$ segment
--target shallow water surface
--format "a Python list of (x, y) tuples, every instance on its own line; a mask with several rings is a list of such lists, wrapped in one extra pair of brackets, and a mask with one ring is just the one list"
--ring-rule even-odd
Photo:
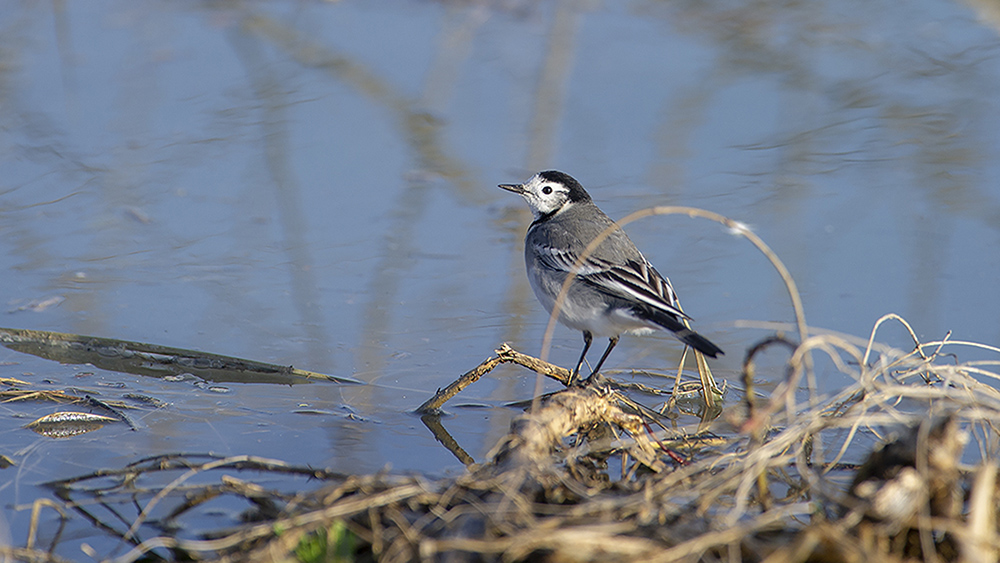
[[(809, 325), (865, 338), (880, 315), (895, 311), (909, 320), (920, 338), (1000, 343), (1000, 188), (1000, 103), (1000, 24), (986, 2), (817, 2), (792, 8), (782, 3), (670, 2), (582, 3), (280, 2), (211, 3), (107, 0), (81, 3), (8, 3), (0, 8), (0, 155), (0, 326), (99, 336), (209, 352), (359, 379), (364, 385), (317, 383), (289, 385), (166, 379), (54, 362), (0, 348), (0, 373), (45, 389), (72, 389), (111, 399), (138, 392), (169, 404), (135, 412), (136, 430), (117, 423), (74, 438), (51, 439), (20, 427), (61, 407), (45, 402), (3, 403), (1, 453), (14, 461), (0, 494), (14, 543), (22, 543), (38, 484), (171, 451), (250, 454), (349, 472), (392, 470), (440, 475), (461, 472), (463, 463), (442, 447), (412, 409), (505, 343), (538, 355), (547, 319), (524, 277), (521, 240), (529, 218), (523, 202), (495, 185), (524, 180), (538, 169), (557, 168), (576, 176), (614, 219), (655, 204), (701, 207), (746, 223), (780, 255), (799, 285)], [(671, 216), (640, 220), (626, 228), (650, 261), (671, 278), (697, 328), (728, 352), (712, 364), (718, 378), (735, 383), (745, 349), (774, 330), (746, 328), (740, 320), (792, 322), (789, 296), (771, 266), (750, 244), (708, 221)], [(531, 397), (536, 377), (520, 368), (503, 366), (455, 399), (443, 424), (469, 455), (481, 460), (519, 411), (502, 405)], [(623, 338), (606, 367), (670, 370), (682, 348), (663, 335)], [(551, 360), (569, 366), (583, 345), (579, 334), (561, 327), (556, 330)], [(820, 392), (835, 392), (847, 380), (820, 360)], [(904, 330), (893, 325), (879, 339), (904, 349), (913, 346)], [(776, 382), (764, 371), (760, 385), (765, 393)], [(963, 348), (961, 360), (980, 357)]]

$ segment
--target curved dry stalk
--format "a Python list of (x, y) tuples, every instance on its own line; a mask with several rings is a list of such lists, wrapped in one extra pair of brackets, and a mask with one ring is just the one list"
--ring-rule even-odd
[(38, 498), (32, 504), (32, 508), (27, 541), (25, 547), (28, 550), (33, 550), (37, 535), (40, 512), (43, 507), (47, 507), (55, 509), (60, 515), (64, 521), (68, 519), (68, 515), (60, 504), (48, 499)]
[(1000, 347), (980, 343), (971, 341), (947, 340), (943, 340), (939, 341), (932, 341), (922, 344), (921, 347), (942, 347), (945, 345), (959, 345), (977, 348), (997, 353), (1000, 353)]
[(867, 366), (868, 361), (872, 348), (876, 334), (880, 326), (885, 322), (889, 320), (895, 320), (899, 322), (906, 328), (914, 343), (916, 352), (926, 361), (928, 357), (923, 353), (921, 344), (914, 331), (907, 321), (900, 316), (894, 313), (888, 313), (878, 319), (872, 329), (862, 361), (862, 366)]

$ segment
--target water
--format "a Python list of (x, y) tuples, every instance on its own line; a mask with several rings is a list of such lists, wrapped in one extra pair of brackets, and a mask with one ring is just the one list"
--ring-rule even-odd
[[(171, 404), (165, 409), (140, 411), (137, 432), (119, 424), (65, 441), (45, 438), (19, 427), (60, 407), (45, 403), (2, 403), (3, 453), (15, 461), (0, 495), (14, 544), (24, 542), (29, 511), (14, 509), (44, 495), (36, 484), (172, 451), (257, 455), (351, 472), (391, 468), (447, 476), (463, 469), (410, 411), (504, 343), (537, 355), (546, 319), (524, 279), (521, 240), (529, 218), (522, 201), (495, 184), (522, 181), (539, 168), (558, 168), (578, 177), (612, 218), (652, 205), (699, 206), (746, 222), (778, 253), (800, 285), (809, 324), (864, 337), (883, 313), (901, 313), (925, 341), (943, 337), (999, 344), (1000, 132), (1000, 25), (978, 3), (822, 2), (799, 6), (765, 2), (502, 3), (494, 6), (420, 2), (258, 3), (143, 2), (9, 3), (0, 8), (0, 155), (0, 326), (86, 334), (200, 350), (361, 379), (366, 386), (223, 384), (223, 389), (54, 363), (0, 348), (0, 375), (55, 389), (76, 386), (112, 399), (125, 392), (147, 393)], [(670, 276), (698, 329), (728, 352), (713, 365), (721, 379), (735, 380), (743, 351), (769, 331), (736, 328), (736, 320), (792, 321), (789, 299), (774, 271), (751, 246), (712, 223), (675, 216), (640, 220), (627, 230), (654, 265)], [(486, 409), (453, 408), (445, 424), (469, 455), (481, 460), (517, 413), (501, 404), (531, 397), (534, 375), (506, 365), (468, 389), (454, 401), (492, 405)], [(681, 347), (662, 337), (624, 337), (607, 368), (660, 367), (676, 361)], [(558, 328), (551, 358), (569, 366), (583, 345), (579, 334)], [(910, 347), (905, 331), (891, 326), (882, 336), (889, 344)], [(831, 370), (820, 385), (831, 392), (847, 382)]]

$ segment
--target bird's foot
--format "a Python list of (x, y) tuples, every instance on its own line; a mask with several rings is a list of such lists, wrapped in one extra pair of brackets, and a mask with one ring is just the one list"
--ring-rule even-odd
[(578, 370), (571, 373), (566, 385), (567, 388), (581, 387), (585, 384), (585, 380), (581, 378)]

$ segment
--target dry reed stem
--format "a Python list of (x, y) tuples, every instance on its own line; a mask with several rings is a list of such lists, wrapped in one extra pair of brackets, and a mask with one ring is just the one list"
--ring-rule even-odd
[(37, 538), (38, 525), (41, 509), (47, 507), (55, 509), (64, 520), (69, 517), (61, 505), (51, 500), (47, 499), (39, 498), (32, 503), (32, 508), (27, 541), (25, 547), (28, 550), (33, 550), (35, 546), (35, 542)]
[(961, 563), (974, 563), (990, 561), (996, 562), (1000, 557), (997, 539), (997, 479), (998, 467), (995, 461), (991, 461), (982, 465), (977, 472), (970, 493), (970, 503), (968, 525), (966, 532), (960, 535)]

